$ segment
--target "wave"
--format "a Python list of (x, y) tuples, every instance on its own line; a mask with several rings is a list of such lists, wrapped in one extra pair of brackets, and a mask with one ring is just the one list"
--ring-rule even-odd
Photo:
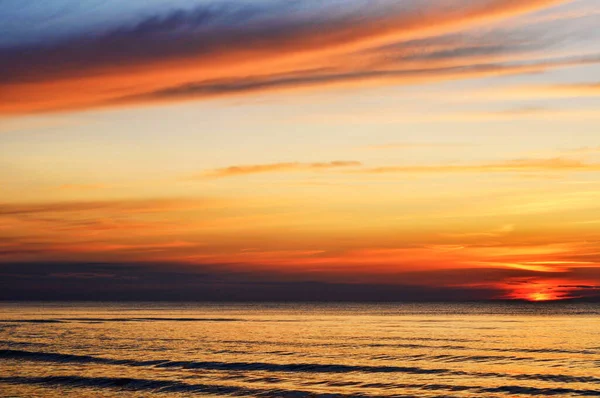
[[(511, 348), (483, 347), (477, 349), (494, 352), (517, 353), (535, 353), (542, 354), (546, 353), (551, 354), (588, 354), (593, 355), (599, 353), (595, 350), (575, 350), (552, 348)], [(461, 345), (444, 345), (434, 346), (422, 344), (388, 344), (377, 343), (366, 345), (369, 347), (379, 347), (412, 348), (440, 349), (457, 350), (472, 350), (477, 347), (472, 347)]]
[(462, 355), (440, 354), (436, 355), (428, 354), (423, 354), (405, 355), (401, 357), (385, 354), (380, 354), (382, 355), (371, 356), (370, 359), (379, 360), (404, 360), (415, 361), (426, 360), (430, 362), (452, 363), (471, 362), (489, 363), (493, 362), (498, 363), (512, 363), (517, 361), (528, 362), (561, 362), (561, 359), (547, 358), (525, 357), (510, 355)]
[[(36, 323), (43, 324), (51, 324), (71, 322), (93, 323), (124, 322), (294, 322), (290, 320), (250, 320), (239, 318), (215, 318), (165, 317), (142, 317), (120, 318), (91, 318), (29, 319), (22, 319), (0, 320), (0, 324)], [(583, 350), (574, 350), (555, 348), (515, 348), (481, 347), (477, 350), (506, 353), (545, 354), (571, 354), (596, 355), (600, 354), (597, 347)], [(477, 347), (455, 344), (448, 344), (432, 346), (427, 344), (411, 343), (383, 343), (364, 344), (365, 347), (380, 348), (434, 349), (453, 350), (472, 350)], [(402, 338), (397, 340), (411, 341), (452, 342), (474, 343), (478, 340), (432, 338), (419, 337), (406, 339)], [(280, 342), (232, 340), (230, 341), (218, 341), (221, 343), (266, 345), (271, 344), (280, 344)], [(310, 345), (315, 346), (342, 347), (354, 347), (354, 344), (342, 343), (328, 343), (316, 342)], [(304, 343), (296, 343), (297, 346), (304, 346)], [(389, 337), (383, 340), (392, 340), (395, 338)], [(294, 345), (292, 342), (287, 345)]]
[[(365, 359), (371, 361), (396, 362), (401, 361), (407, 362), (448, 363), (459, 363), (466, 362), (506, 364), (517, 362), (539, 363), (543, 363), (549, 366), (561, 366), (565, 364), (565, 358), (538, 358), (531, 356), (499, 355), (462, 355), (440, 354), (436, 355), (431, 353), (425, 354), (404, 354), (400, 355), (386, 354), (364, 354), (356, 353), (353, 358), (360, 359)], [(333, 360), (346, 357), (344, 354), (328, 355), (321, 353), (312, 353), (293, 351), (271, 350), (263, 350), (259, 354), (272, 356), (301, 358), (309, 360), (326, 358)], [(0, 348), (15, 349), (38, 349), (49, 345), (45, 343), (34, 343), (15, 341), (5, 341), (0, 344)], [(204, 348), (200, 353), (210, 355), (247, 355), (251, 354), (247, 350), (237, 349), (216, 349)], [(581, 366), (595, 366), (598, 361), (580, 360), (569, 359), (569, 365), (579, 364)], [(175, 339), (179, 341), (186, 341), (183, 339)]]
[[(470, 343), (475, 343), (481, 341), (481, 340), (461, 338), (442, 338), (420, 337), (412, 337), (408, 338), (403, 336), (402, 340), (417, 341), (442, 342), (447, 342)], [(378, 341), (393, 341), (398, 340), (398, 337), (378, 337)], [(353, 337), (354, 340), (364, 340), (369, 341), (373, 339), (369, 337), (356, 338), (358, 337)]]
[[(379, 348), (397, 348), (420, 349), (432, 350), (436, 349), (464, 351), (470, 351), (474, 350), (507, 353), (551, 354), (572, 354), (595, 355), (600, 354), (598, 350), (592, 349), (576, 350), (553, 348), (510, 348), (488, 347), (481, 347), (449, 344), (441, 345), (433, 345), (413, 343), (372, 343), (370, 344), (359, 344), (364, 347)], [(279, 345), (282, 343), (275, 341), (237, 340), (219, 340), (218, 343), (224, 343), (241, 345)], [(348, 343), (311, 342), (310, 345), (314, 347), (329, 347), (354, 348), (358, 344)], [(307, 344), (296, 342), (287, 342), (286, 345), (303, 347)], [(416, 340), (414, 339), (408, 339), (398, 338), (398, 340)]]
[(137, 367), (153, 367), (165, 369), (185, 369), (219, 371), (258, 371), (280, 373), (366, 373), (370, 374), (385, 373), (395, 373), (419, 375), (434, 375), (478, 377), (510, 379), (525, 381), (539, 381), (561, 383), (585, 383), (600, 384), (600, 378), (592, 376), (576, 376), (557, 374), (506, 374), (494, 372), (470, 372), (439, 368), (428, 368), (401, 366), (384, 366), (302, 363), (292, 363), (284, 364), (260, 362), (237, 362), (193, 361), (151, 360), (144, 361), (124, 359), (115, 359), (85, 355), (67, 354), (4, 349), (0, 353), (0, 359), (38, 361), (59, 363), (95, 364), (128, 366)]
[[(349, 394), (337, 393), (316, 393), (312, 391), (281, 389), (264, 389), (225, 385), (203, 384), (192, 384), (178, 381), (107, 377), (57, 376), (49, 376), (47, 377), (0, 377), (0, 383), (12, 384), (41, 385), (54, 387), (58, 386), (88, 388), (109, 388), (123, 391), (144, 392), (199, 393), (218, 395), (252, 396), (271, 397), (313, 397), (318, 398), (339, 397), (365, 398), (371, 396), (358, 393)], [(537, 396), (600, 396), (600, 391), (596, 390), (565, 388), (543, 388), (512, 385), (492, 387), (439, 384), (394, 384), (395, 388), (410, 389), (418, 389), (428, 391), (461, 392), (467, 391), (479, 394), (502, 393)], [(374, 383), (362, 383), (362, 388), (377, 388), (386, 387), (389, 385)], [(387, 397), (404, 398), (415, 397), (411, 396), (394, 394)], [(445, 394), (437, 398), (450, 396)]]
[[(128, 391), (141, 392), (151, 392), (198, 393), (221, 395), (240, 395), (251, 396), (258, 395), (272, 397), (283, 396), (280, 391), (273, 391), (267, 395), (268, 391), (243, 387), (214, 385), (206, 384), (190, 384), (178, 381), (123, 378), (101, 377), (61, 376), (51, 376), (49, 377), (0, 377), (0, 383), (19, 384), (25, 384), (29, 385), (34, 384), (52, 386), (108, 388)], [(287, 391), (287, 393), (292, 393), (296, 396), (303, 396), (307, 397), (312, 396), (309, 392), (295, 391)], [(364, 397), (355, 395), (352, 397)]]
[(59, 323), (63, 323), (64, 321), (56, 319), (11, 319), (9, 320), (0, 320), (1, 323), (37, 323), (44, 324), (48, 323), (52, 324)]
[(50, 344), (39, 342), (35, 342), (17, 341), (13, 341), (7, 340), (9, 341), (2, 341), (2, 345), (12, 348), (15, 347), (19, 347), (32, 348), (34, 347), (39, 349), (41, 347), (46, 347)]
[(152, 317), (134, 317), (132, 318), (70, 318), (48, 319), (20, 319), (0, 320), (0, 323), (55, 323), (78, 322), (88, 323), (91, 322), (95, 323), (116, 322), (150, 322), (157, 321), (180, 322), (230, 322), (245, 321), (244, 319), (232, 318), (174, 318)]

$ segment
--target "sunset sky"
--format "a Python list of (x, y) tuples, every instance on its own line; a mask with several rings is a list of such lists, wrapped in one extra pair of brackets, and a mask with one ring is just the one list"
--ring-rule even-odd
[(0, 5), (0, 299), (405, 300), (556, 299), (600, 296), (600, 0), (284, 0), (224, 1), (198, 0), (65, 0), (41, 1), (1, 0)]

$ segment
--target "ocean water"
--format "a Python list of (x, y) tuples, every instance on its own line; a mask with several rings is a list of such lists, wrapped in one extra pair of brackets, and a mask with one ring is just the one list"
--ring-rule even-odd
[(0, 397), (178, 397), (199, 396), (304, 397), (501, 397), (600, 396), (600, 305), (587, 304), (178, 304), (26, 304), (0, 303)]

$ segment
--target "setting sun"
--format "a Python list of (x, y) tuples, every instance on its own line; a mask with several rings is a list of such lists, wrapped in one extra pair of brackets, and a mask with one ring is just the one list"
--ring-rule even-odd
[(505, 297), (510, 299), (533, 302), (559, 301), (578, 297), (578, 289), (584, 284), (576, 281), (572, 285), (566, 280), (558, 280), (534, 278), (528, 278), (530, 279), (514, 280), (512, 284), (503, 285), (503, 289), (511, 290), (510, 294)]
[(549, 294), (545, 292), (535, 292), (537, 293), (532, 293), (529, 297), (529, 301), (532, 301), (537, 302), (554, 300), (557, 299), (553, 297)]

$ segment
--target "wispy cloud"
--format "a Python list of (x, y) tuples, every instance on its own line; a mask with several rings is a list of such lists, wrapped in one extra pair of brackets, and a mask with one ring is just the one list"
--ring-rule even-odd
[(502, 162), (465, 165), (426, 165), (404, 166), (390, 166), (370, 168), (359, 170), (358, 173), (378, 174), (391, 173), (514, 173), (537, 172), (546, 172), (550, 171), (561, 172), (596, 172), (600, 171), (600, 164), (592, 163), (587, 163), (577, 160), (558, 158), (553, 158), (549, 159), (519, 159)]
[(530, 152), (527, 156), (539, 158), (542, 157), (556, 157), (579, 158), (584, 158), (589, 157), (592, 155), (600, 154), (600, 146), (581, 146), (583, 147), (568, 148), (556, 149), (552, 149), (537, 151)]
[(495, 87), (469, 92), (468, 96), (463, 96), (459, 95), (456, 99), (470, 101), (478, 101), (482, 100), (491, 101), (521, 100), (536, 99), (552, 99), (573, 98), (600, 97), (600, 83), (594, 82), (584, 82), (580, 83), (547, 84), (527, 85)]
[(225, 201), (214, 199), (166, 199), (164, 200), (159, 199), (155, 200), (124, 200), (102, 201), (71, 201), (48, 203), (8, 203), (0, 204), (0, 217), (7, 216), (26, 216), (38, 214), (54, 214), (69, 213), (90, 212), (97, 211), (101, 212), (128, 213), (151, 213), (167, 211), (188, 210), (213, 207), (222, 205)]
[[(17, 100), (1, 102), (0, 113), (9, 114), (39, 112), (141, 103), (151, 101), (169, 101), (262, 91), (337, 84), (396, 82), (478, 77), (511, 73), (526, 73), (575, 64), (582, 61), (540, 63), (494, 64), (495, 54), (515, 52), (503, 45), (481, 45), (463, 41), (449, 46), (446, 37), (435, 47), (435, 37), (455, 33), (566, 2), (562, 0), (489, 0), (478, 2), (460, 0), (446, 1), (436, 0), (425, 5), (415, 2), (376, 2), (367, 6), (352, 2), (342, 10), (336, 3), (322, 2), (297, 3), (273, 2), (254, 4), (219, 3), (199, 5), (195, 8), (156, 15), (106, 31), (64, 38), (58, 41), (0, 48), (0, 96)], [(370, 62), (365, 54), (366, 50), (376, 50)], [(434, 39), (419, 43), (413, 40), (425, 37)], [(388, 45), (406, 43), (395, 48)]]
[(587, 146), (589, 147), (582, 147), (570, 149), (565, 149), (561, 151), (564, 154), (576, 155), (580, 155), (595, 154), (600, 153), (600, 146), (595, 146), (591, 147)]
[(515, 225), (511, 224), (509, 224), (487, 231), (473, 232), (451, 233), (441, 234), (445, 237), (456, 238), (464, 239), (462, 238), (492, 238), (504, 236), (511, 233), (515, 231)]
[[(257, 174), (328, 171), (342, 169), (344, 173), (357, 174), (391, 174), (395, 173), (418, 174), (451, 173), (532, 173), (555, 172), (600, 172), (600, 163), (587, 163), (576, 159), (556, 157), (549, 158), (515, 159), (492, 163), (468, 164), (413, 165), (384, 166), (376, 167), (366, 167), (361, 161), (337, 161), (318, 163), (289, 162), (251, 165), (237, 165), (207, 171), (191, 179), (224, 178)], [(401, 144), (399, 148), (405, 148)]]
[(401, 59), (395, 62), (367, 69), (363, 68), (349, 70), (345, 68), (333, 67), (308, 70), (302, 70), (286, 73), (244, 75), (211, 80), (196, 81), (153, 91), (110, 99), (111, 100), (97, 106), (123, 105), (141, 103), (180, 101), (255, 93), (272, 92), (329, 87), (350, 87), (362, 85), (384, 85), (388, 84), (401, 85), (421, 84), (442, 81), (537, 73), (573, 66), (600, 63), (600, 54), (586, 57), (573, 57), (551, 60), (516, 63), (497, 63), (484, 61), (475, 63), (447, 62), (435, 66), (428, 60), (422, 60), (420, 64), (409, 63)]
[(287, 172), (315, 171), (332, 169), (358, 167), (362, 166), (362, 163), (357, 161), (333, 161), (329, 162), (304, 163), (298, 162), (291, 162), (264, 164), (232, 166), (208, 171), (202, 174), (200, 178), (220, 178), (256, 174)]
[(463, 143), (441, 142), (429, 142), (431, 143), (423, 142), (397, 142), (393, 143), (389, 143), (383, 144), (371, 145), (360, 147), (360, 149), (371, 150), (401, 150), (424, 149), (436, 149), (455, 148), (468, 147), (471, 145)]
[(93, 191), (104, 190), (110, 187), (108, 186), (110, 185), (102, 184), (63, 184), (58, 187), (59, 190), (68, 191), (83, 191), (81, 192), (89, 191)]
[[(0, 204), (0, 239), (5, 244), (0, 246), (0, 256), (3, 260), (20, 259), (88, 257), (93, 256), (136, 255), (173, 250), (182, 250), (192, 247), (198, 248), (201, 244), (193, 243), (180, 237), (181, 232), (198, 229), (199, 225), (205, 226), (218, 217), (220, 208), (232, 205), (233, 201), (208, 198), (196, 199), (158, 199), (134, 200), (76, 201), (28, 203), (8, 203)], [(205, 217), (197, 216), (195, 222), (181, 223), (176, 220), (183, 215), (206, 215)], [(188, 234), (187, 239), (195, 240)]]
[[(393, 124), (434, 123), (475, 123), (499, 121), (522, 120), (559, 120), (563, 121), (592, 120), (600, 119), (600, 112), (595, 108), (579, 108), (573, 109), (536, 106), (517, 106), (500, 109), (486, 110), (471, 110), (443, 111), (429, 113), (423, 112), (403, 112), (392, 109), (383, 109), (375, 111), (358, 111), (351, 113), (337, 113), (325, 115), (311, 116), (309, 120), (314, 120), (321, 123), (339, 125), (344, 124), (382, 124), (386, 125)], [(423, 149), (426, 144), (428, 148), (441, 147), (444, 143), (423, 144)], [(407, 149), (411, 147), (410, 143), (398, 143), (398, 149), (402, 148)], [(461, 146), (461, 143), (448, 143), (447, 148)], [(387, 144), (383, 144), (376, 149), (384, 149)], [(395, 144), (390, 143), (390, 150)], [(412, 149), (418, 148), (415, 144)], [(464, 146), (469, 146), (465, 142)]]
[(600, 83), (595, 82), (593, 83), (579, 83), (567, 84), (545, 85), (524, 87), (519, 90), (524, 95), (537, 95), (545, 98), (554, 96), (559, 97), (577, 97), (596, 96), (600, 96)]

